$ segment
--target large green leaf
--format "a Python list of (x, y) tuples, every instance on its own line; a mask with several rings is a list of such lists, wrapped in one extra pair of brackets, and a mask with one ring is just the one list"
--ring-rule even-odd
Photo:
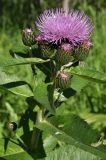
[(31, 90), (29, 86), (25, 81), (21, 81), (19, 78), (14, 75), (10, 75), (0, 70), (0, 87), (1, 87), (8, 90), (9, 91), (11, 91), (13, 93), (27, 97), (33, 96), (33, 92)]
[(71, 80), (71, 88), (78, 92), (80, 92), (84, 87), (88, 85), (89, 81), (89, 80), (83, 78), (78, 76), (79, 75), (74, 75)]
[(90, 153), (76, 147), (71, 145), (67, 145), (67, 146), (62, 147), (53, 151), (54, 152), (49, 153), (45, 159), (46, 160), (100, 160), (102, 159)]
[(51, 118), (49, 118), (47, 122), (47, 120), (44, 120), (37, 125), (37, 127), (45, 131), (51, 135), (55, 137), (60, 141), (67, 143), (65, 144), (70, 144), (75, 146), (83, 150), (95, 155), (104, 159), (106, 159), (106, 153), (105, 151), (99, 148), (91, 146), (91, 143), (94, 143), (98, 141), (98, 135), (91, 129), (89, 127), (84, 121), (79, 118), (75, 116), (71, 115), (66, 115), (64, 116), (55, 116)]
[(48, 60), (43, 60), (39, 58), (8, 58), (0, 57), (0, 67), (5, 67), (17, 65), (33, 64), (37, 64), (46, 62)]
[(43, 132), (43, 137), (42, 135), (43, 139), (43, 144), (45, 152), (48, 153), (55, 149), (55, 148), (58, 143), (57, 139), (53, 136), (48, 134), (45, 132)]
[(59, 115), (49, 118), (49, 122), (56, 127), (59, 128), (59, 125), (61, 130), (62, 128), (62, 131), (66, 133), (70, 136), (77, 140), (83, 142), (81, 143), (89, 144), (94, 143), (98, 141), (100, 137), (96, 132), (97, 131), (92, 130), (90, 127), (84, 120), (77, 116), (72, 114), (68, 114), (64, 115)]
[(4, 148), (5, 147), (4, 144), (4, 140), (2, 139), (0, 139), (0, 160), (32, 160), (34, 159), (18, 145), (14, 144), (16, 143), (9, 142), (7, 148), (6, 152)]
[(7, 85), (2, 88), (9, 90), (7, 91), (9, 91), (17, 95), (24, 96), (25, 97), (29, 97), (34, 96), (32, 91), (28, 85), (26, 84), (21, 85), (17, 83), (16, 82), (16, 86), (13, 85), (11, 88), (10, 85)]
[(71, 74), (76, 75), (86, 80), (88, 80), (92, 82), (105, 83), (106, 83), (106, 74), (98, 71), (92, 70), (87, 68), (79, 67), (73, 67), (75, 68), (71, 68), (70, 71)]
[(106, 114), (101, 113), (95, 114), (97, 113), (86, 113), (82, 112), (84, 113), (80, 113), (80, 117), (84, 118), (87, 122), (87, 123), (91, 123), (98, 122), (103, 124), (106, 125)]
[(20, 45), (16, 46), (9, 50), (10, 55), (13, 57), (20, 58), (20, 57), (24, 57), (28, 58), (29, 56), (29, 49), (28, 51), (29, 48), (23, 45)]
[(51, 105), (49, 100), (49, 96), (48, 93), (49, 95), (47, 88), (48, 84), (45, 84), (44, 82), (40, 84), (35, 88), (34, 94), (36, 101), (40, 103), (42, 107), (44, 107), (50, 111), (50, 112), (54, 114), (55, 113), (54, 109)]
[(10, 74), (3, 72), (5, 71), (0, 70), (0, 85), (2, 85), (14, 82), (19, 82), (19, 78), (14, 75), (8, 75)]
[(43, 72), (38, 69), (37, 71), (36, 80), (37, 80), (36, 83), (35, 88), (33, 88), (34, 94), (34, 96), (36, 100), (41, 106), (43, 108), (47, 108), (45, 109), (49, 110), (53, 115), (55, 112), (54, 108), (50, 102), (49, 88), (50, 84), (51, 83), (45, 83), (46, 76)]

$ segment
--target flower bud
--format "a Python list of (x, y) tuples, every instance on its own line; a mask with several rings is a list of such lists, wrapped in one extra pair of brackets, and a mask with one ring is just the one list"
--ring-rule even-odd
[(92, 43), (88, 40), (86, 41), (85, 41), (82, 43), (76, 48), (75, 47), (74, 53), (74, 57), (80, 61), (84, 61), (87, 57), (89, 53), (90, 49), (92, 45)]
[(54, 48), (49, 44), (45, 43), (40, 45), (41, 50), (41, 54), (44, 59), (49, 59), (53, 57), (54, 57), (55, 53), (55, 52)]
[(22, 32), (22, 40), (24, 44), (24, 45), (29, 46), (36, 44), (35, 43), (35, 36), (33, 31), (31, 30), (33, 29), (24, 29)]
[(57, 75), (57, 76), (54, 83), (55, 84), (55, 88), (59, 88), (63, 90), (69, 87), (70, 86), (70, 82), (71, 76), (70, 77), (69, 73), (62, 71)]
[(51, 44), (44, 40), (44, 36), (43, 38), (42, 35), (38, 35), (36, 38), (36, 42), (37, 42), (41, 50), (41, 54), (42, 58), (46, 59), (50, 59), (50, 58), (54, 57), (55, 53), (55, 50), (53, 49), (55, 49), (52, 44)]
[(39, 35), (35, 38), (38, 44), (43, 44), (45, 42), (43, 37), (40, 35)]
[(15, 131), (17, 128), (17, 124), (14, 122), (9, 122), (7, 125), (8, 130), (13, 131)]
[(72, 46), (68, 43), (63, 43), (65, 44), (62, 44), (59, 48), (57, 53), (55, 57), (56, 62), (62, 64), (60, 65), (64, 65), (72, 61), (73, 59), (73, 55), (72, 57), (73, 51), (73, 50)]

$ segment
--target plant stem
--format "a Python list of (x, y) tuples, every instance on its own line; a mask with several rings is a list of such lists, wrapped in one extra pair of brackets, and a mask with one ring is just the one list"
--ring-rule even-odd
[(42, 116), (42, 110), (40, 109), (37, 113), (35, 126), (34, 127), (31, 140), (31, 147), (30, 145), (31, 151), (36, 151), (37, 147), (38, 149), (40, 135), (41, 133), (41, 129), (40, 131), (37, 127), (36, 129), (36, 124), (40, 122), (41, 122), (43, 117)]
[[(31, 64), (31, 68), (34, 76), (35, 74), (36, 76), (36, 66), (33, 64)], [(32, 47), (30, 45), (29, 50), (29, 55), (32, 59), (33, 56), (32, 51)]]
[[(32, 134), (30, 148), (32, 152), (36, 151), (37, 148), (39, 143), (39, 140), (41, 132), (37, 127), (36, 129), (36, 124), (40, 122), (42, 119), (42, 110), (40, 109), (37, 113), (36, 119)], [(35, 78), (36, 74), (36, 66), (33, 64), (31, 64), (31, 67), (33, 75), (34, 80), (34, 84), (33, 88), (35, 88), (35, 82), (36, 76)], [(32, 57), (33, 57), (32, 52), (32, 48), (30, 45), (29, 50), (29, 56)]]
[[(35, 89), (36, 83), (35, 84), (36, 80), (36, 73), (37, 75), (36, 70), (36, 65), (35, 64), (31, 64), (31, 67), (33, 75), (33, 91)], [(32, 47), (30, 45), (29, 50), (29, 57), (32, 58), (33, 56), (32, 51)]]
[(23, 141), (18, 135), (17, 133), (16, 136), (17, 139), (25, 149), (28, 149), (27, 145), (23, 142)]

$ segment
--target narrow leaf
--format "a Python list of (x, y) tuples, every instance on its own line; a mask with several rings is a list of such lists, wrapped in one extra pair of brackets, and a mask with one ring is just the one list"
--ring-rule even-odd
[(17, 59), (11, 58), (6, 58), (0, 57), (0, 67), (5, 67), (17, 65), (33, 64), (37, 64), (47, 62), (47, 60), (43, 60), (39, 58), (15, 58)]
[(106, 83), (106, 74), (98, 71), (92, 70), (87, 68), (77, 67), (73, 67), (75, 68), (71, 68), (70, 71), (71, 74), (76, 75), (86, 80), (88, 80), (92, 82), (105, 83)]

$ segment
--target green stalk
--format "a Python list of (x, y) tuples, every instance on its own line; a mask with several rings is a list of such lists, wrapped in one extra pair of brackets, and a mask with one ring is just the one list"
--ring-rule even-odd
[[(41, 109), (37, 112), (37, 116), (34, 118), (36, 118), (35, 123), (32, 134), (30, 146), (30, 150), (33, 152), (35, 152), (38, 147), (39, 143), (40, 133), (41, 135), (41, 129), (40, 131), (37, 127), (36, 129), (36, 124), (40, 122), (41, 120), (42, 122), (42, 116), (43, 114)], [(33, 72), (34, 83), (33, 88), (35, 88), (36, 74), (36, 66), (33, 64), (31, 64), (32, 74)], [(29, 56), (32, 57), (33, 57), (32, 52), (32, 48), (30, 45), (29, 50)]]
[(40, 135), (41, 133), (41, 129), (40, 131), (37, 127), (36, 129), (36, 124), (42, 121), (42, 110), (40, 109), (37, 113), (36, 121), (35, 126), (33, 130), (31, 141), (31, 143), (30, 147), (31, 151), (34, 151), (32, 152), (36, 151), (37, 147), (38, 149)]
[[(31, 64), (31, 68), (34, 76), (36, 75), (36, 66), (33, 64)], [(31, 45), (29, 48), (29, 54), (30, 58), (33, 58), (32, 49)]]

